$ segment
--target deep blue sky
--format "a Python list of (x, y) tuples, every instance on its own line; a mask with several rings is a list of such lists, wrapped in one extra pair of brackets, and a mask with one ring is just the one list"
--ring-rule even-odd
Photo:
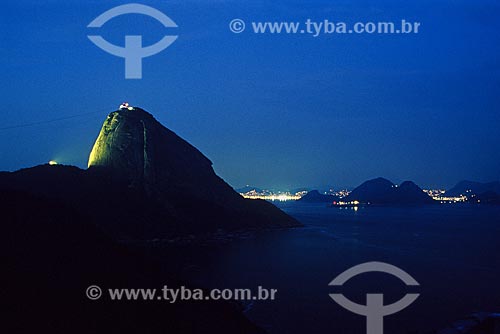
[[(13, 170), (46, 162), (53, 159), (85, 168), (89, 152), (105, 117), (124, 100), (152, 112), (158, 120), (196, 146), (211, 159), (218, 174), (235, 187), (250, 184), (263, 187), (292, 187), (325, 185), (354, 186), (369, 178), (384, 176), (396, 182), (412, 179), (422, 186), (450, 186), (462, 179), (485, 181), (500, 179), (500, 3), (491, 0), (343, 1), (141, 1), (164, 12), (178, 24), (179, 28), (166, 32), (179, 35), (178, 40), (161, 54), (143, 60), (143, 80), (124, 80), (124, 59), (109, 55), (92, 44), (85, 36), (92, 32), (85, 26), (102, 12), (127, 1), (3, 1), (0, 13), (1, 127), (43, 121), (92, 112), (92, 115), (35, 126), (0, 131), (0, 170)], [(227, 25), (232, 18), (254, 21), (303, 21), (307, 19), (354, 22), (359, 21), (398, 20), (421, 21), (422, 27), (419, 35), (324, 35), (316, 38), (306, 35), (257, 35), (247, 32), (232, 34)], [(143, 35), (145, 44), (153, 44), (165, 34), (165, 28), (153, 19), (129, 14), (110, 21), (97, 32), (114, 44), (123, 44), (124, 35)]]

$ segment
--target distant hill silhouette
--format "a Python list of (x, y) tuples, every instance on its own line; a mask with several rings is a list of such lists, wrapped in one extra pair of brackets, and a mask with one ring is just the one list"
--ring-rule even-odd
[(366, 181), (359, 186), (354, 189), (345, 199), (346, 201), (357, 200), (361, 202), (370, 202), (374, 203), (373, 200), (377, 200), (384, 199), (393, 192), (394, 184), (388, 180), (380, 177), (378, 178)]
[(450, 197), (464, 195), (470, 197), (470, 195), (479, 195), (487, 192), (492, 193), (500, 194), (500, 182), (497, 181), (493, 182), (484, 183), (469, 181), (464, 180), (459, 182), (452, 188), (446, 191), (445, 195)]
[(58, 165), (54, 166), (44, 165), (9, 173), (0, 173), (0, 189), (17, 190), (63, 202), (80, 212), (88, 215), (109, 234), (124, 239), (168, 238), (172, 236), (210, 232), (218, 229), (233, 230), (252, 228), (270, 228), (300, 226), (297, 221), (266, 201), (245, 199), (237, 193), (213, 171), (212, 163), (195, 148), (159, 123), (152, 115), (139, 108), (133, 110), (121, 110), (113, 112), (106, 119), (90, 155), (88, 171), (75, 167)]
[(405, 181), (399, 187), (386, 179), (380, 177), (365, 182), (353, 190), (344, 200), (347, 201), (358, 201), (362, 203), (378, 204), (383, 205), (402, 205), (425, 204), (432, 204), (436, 202), (414, 183), (410, 181)]
[(320, 194), (318, 190), (312, 190), (298, 200), (299, 202), (310, 203), (331, 203), (336, 200), (339, 199), (335, 196), (331, 195)]
[(497, 205), (500, 204), (500, 182), (497, 181), (484, 183), (472, 181), (461, 181), (456, 185), (444, 194), (451, 197), (465, 195), (470, 203), (493, 204)]

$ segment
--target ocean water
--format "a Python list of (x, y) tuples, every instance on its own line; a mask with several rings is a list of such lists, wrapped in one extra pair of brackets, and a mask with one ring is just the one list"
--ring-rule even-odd
[[(412, 305), (400, 312), (384, 318), (384, 333), (422, 333), (446, 327), (450, 323), (478, 311), (500, 311), (500, 207), (486, 206), (452, 205), (398, 208), (394, 207), (332, 208), (322, 204), (301, 204), (294, 201), (275, 204), (303, 223), (303, 228), (243, 233), (209, 241), (193, 250), (179, 250), (180, 269), (185, 277), (196, 283), (209, 288), (246, 288), (255, 289), (259, 286), (277, 289), (276, 300), (245, 302), (247, 316), (270, 333), (366, 333), (366, 318), (343, 309), (329, 297), (330, 293), (339, 292), (357, 303), (364, 304), (367, 293), (383, 293), (385, 304), (393, 303), (412, 291), (421, 295)], [(380, 273), (367, 273), (351, 279), (341, 288), (329, 287), (329, 282), (339, 274), (353, 266), (370, 261), (382, 261), (399, 267), (419, 281), (420, 287), (408, 287), (396, 277)]]

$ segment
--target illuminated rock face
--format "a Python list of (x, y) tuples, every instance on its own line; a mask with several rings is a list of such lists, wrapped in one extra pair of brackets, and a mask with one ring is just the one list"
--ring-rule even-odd
[(149, 113), (139, 108), (132, 110), (123, 109), (110, 113), (104, 123), (90, 155), (88, 166), (104, 166), (112, 169), (114, 173), (126, 177), (132, 187), (144, 187), (149, 192), (162, 196), (176, 195), (187, 195), (230, 204), (241, 200), (239, 195), (213, 171), (212, 162), (193, 146), (162, 125)]
[(146, 178), (149, 173), (148, 143), (147, 132), (152, 130), (152, 116), (144, 112), (133, 113), (127, 110), (121, 110), (112, 113), (107, 117), (91, 152), (89, 159), (88, 166), (104, 166), (109, 167), (118, 172), (126, 174), (132, 180), (140, 181)]

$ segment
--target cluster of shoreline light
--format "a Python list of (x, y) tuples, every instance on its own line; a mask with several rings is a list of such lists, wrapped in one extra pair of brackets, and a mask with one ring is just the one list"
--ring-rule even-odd
[[(292, 193), (285, 191), (281, 191), (275, 192), (268, 190), (256, 191), (255, 189), (244, 193), (239, 193), (242, 197), (250, 199), (260, 199), (274, 201), (293, 201), (298, 200), (304, 196), (309, 192), (307, 191), (299, 191), (292, 194)], [(345, 189), (337, 191), (331, 189), (327, 192), (322, 193), (326, 195), (331, 195), (335, 196), (339, 198), (343, 198), (349, 195), (350, 191)]]
[(443, 195), (446, 191), (442, 189), (423, 189), (424, 192), (434, 199)]
[[(422, 190), (435, 200), (438, 201), (443, 204), (449, 204), (456, 203), (465, 202), (468, 200), (467, 196), (462, 194), (459, 196), (445, 196), (445, 190), (439, 189), (437, 190), (427, 189)], [(466, 193), (470, 193), (472, 191), (467, 189)]]
[(460, 195), (460, 196), (453, 197), (441, 196), (437, 197), (433, 197), (434, 200), (439, 201), (439, 202), (444, 204), (447, 203), (453, 203), (466, 202), (468, 199), (468, 197), (464, 195)]
[(346, 189), (338, 190), (330, 189), (329, 191), (324, 194), (331, 195), (335, 196), (341, 199), (346, 197), (352, 192)]
[(260, 199), (274, 201), (288, 201), (297, 200), (301, 198), (303, 196), (296, 194), (285, 193), (277, 194), (268, 194), (266, 195), (262, 194), (258, 194), (240, 193), (244, 198), (255, 199)]
[(239, 193), (242, 197), (250, 199), (260, 199), (272, 201), (292, 201), (297, 200), (304, 196), (308, 191), (300, 191), (293, 194), (289, 192), (285, 191), (274, 192), (269, 190), (264, 190), (258, 191), (254, 189), (244, 193)]
[[(356, 206), (360, 204), (360, 202), (356, 200), (347, 202), (341, 201), (337, 201), (339, 202), (334, 201), (333, 204), (333, 205), (342, 206), (352, 206), (350, 205)], [(368, 202), (367, 204), (369, 205), (370, 203)]]

